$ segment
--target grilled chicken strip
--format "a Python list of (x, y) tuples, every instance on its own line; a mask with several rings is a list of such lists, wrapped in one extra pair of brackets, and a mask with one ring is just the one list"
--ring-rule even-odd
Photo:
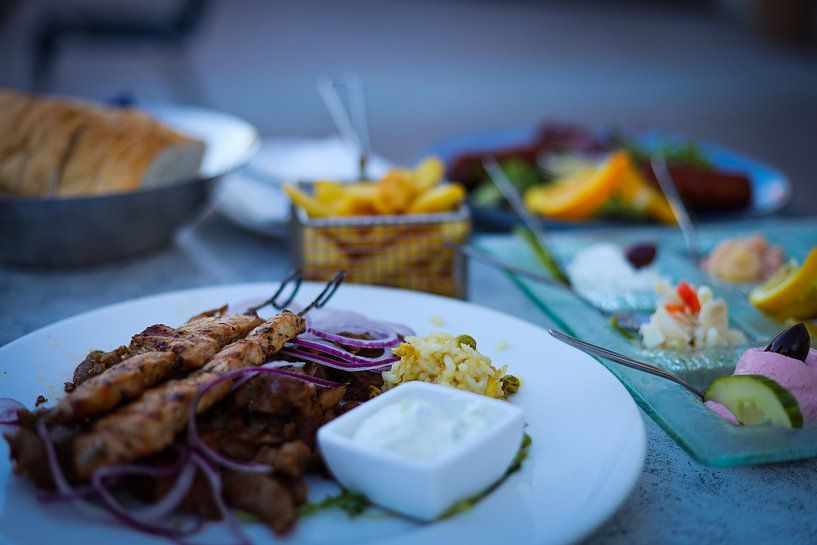
[[(119, 363), (129, 356), (128, 346), (121, 346), (109, 352), (97, 350), (90, 352), (80, 364), (75, 369), (70, 387), (74, 388), (92, 377), (100, 374), (109, 368)], [(65, 391), (71, 391), (67, 387)]]
[[(175, 329), (162, 325), (153, 325), (135, 337), (132, 346), (136, 355), (117, 363), (100, 374), (87, 379), (58, 403), (50, 417), (54, 421), (62, 422), (105, 413), (122, 403), (136, 398), (149, 388), (182, 371), (201, 367), (216, 351), (245, 336), (263, 321), (257, 316), (232, 315), (225, 317), (205, 317)], [(153, 346), (155, 350), (137, 353)]]
[(261, 324), (262, 320), (256, 315), (237, 314), (225, 316), (217, 314), (222, 308), (195, 316), (183, 326), (177, 329), (161, 324), (151, 326), (133, 337), (128, 347), (123, 346), (109, 352), (93, 351), (75, 369), (72, 382), (75, 387), (117, 365), (131, 357), (149, 351), (174, 351), (189, 368), (199, 368), (211, 356), (221, 348), (247, 334), (254, 328)]
[[(184, 378), (167, 382), (146, 392), (137, 400), (96, 422), (90, 432), (76, 439), (73, 446), (75, 471), (78, 477), (85, 480), (99, 467), (129, 462), (161, 451), (171, 445), (175, 437), (187, 424), (190, 405), (200, 388), (224, 374), (237, 369), (260, 365), (282, 348), (284, 344), (305, 330), (305, 320), (291, 312), (285, 311), (250, 331), (246, 338), (233, 342), (218, 353), (201, 369)], [(196, 409), (200, 414), (229, 393), (231, 386), (229, 381), (207, 391)]]

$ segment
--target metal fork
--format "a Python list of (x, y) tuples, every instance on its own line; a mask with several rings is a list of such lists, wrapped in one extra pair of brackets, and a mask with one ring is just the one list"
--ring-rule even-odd
[(651, 374), (671, 381), (685, 388), (703, 401), (704, 395), (696, 388), (679, 377), (655, 366), (640, 361), (624, 355), (579, 339), (559, 331), (552, 329), (548, 329), (548, 333), (555, 338), (569, 345), (589, 354), (595, 355), (622, 365), (626, 367)]
[(657, 181), (669, 204), (678, 221), (678, 225), (682, 233), (689, 257), (697, 267), (701, 256), (699, 247), (697, 230), (687, 207), (681, 198), (676, 185), (670, 174), (665, 161), (661, 156), (656, 154), (651, 159), (651, 166)]
[[(519, 193), (494, 157), (488, 157), (483, 160), (483, 167), (491, 180), (500, 190), (517, 215), (521, 219), (528, 231), (528, 235), (534, 238), (536, 242), (543, 248), (547, 248), (547, 235), (540, 222), (531, 214)], [(546, 261), (545, 265), (551, 271), (558, 281), (566, 285), (571, 284), (568, 277), (548, 252), (542, 252), (541, 257)]]

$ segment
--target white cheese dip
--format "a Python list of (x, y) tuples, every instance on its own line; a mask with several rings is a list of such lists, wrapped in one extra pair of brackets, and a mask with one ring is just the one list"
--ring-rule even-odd
[(364, 419), (351, 438), (360, 444), (416, 459), (432, 459), (452, 450), (462, 443), (484, 431), (489, 426), (479, 403), (469, 403), (455, 413), (447, 411), (435, 404), (423, 399), (408, 398), (393, 403), (381, 408)]
[(631, 265), (622, 249), (610, 243), (596, 243), (580, 251), (565, 269), (574, 289), (584, 295), (588, 295), (599, 292), (640, 291), (651, 292), (662, 278), (653, 264), (637, 269)]

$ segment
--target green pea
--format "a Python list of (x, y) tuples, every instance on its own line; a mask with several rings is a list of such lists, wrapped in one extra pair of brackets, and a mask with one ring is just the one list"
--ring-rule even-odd
[(477, 344), (475, 340), (472, 336), (466, 334), (462, 334), (457, 336), (456, 340), (458, 344), (470, 346), (473, 350), (477, 350)]
[(521, 386), (521, 380), (517, 377), (513, 375), (505, 375), (499, 379), (505, 396), (518, 392)]

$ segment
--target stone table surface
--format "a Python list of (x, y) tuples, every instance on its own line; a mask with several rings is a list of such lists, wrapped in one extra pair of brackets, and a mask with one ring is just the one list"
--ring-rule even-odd
[[(694, 461), (662, 430), (642, 413), (648, 440), (647, 456), (643, 472), (633, 491), (619, 510), (586, 540), (586, 544), (676, 543), (702, 544), (741, 543), (817, 543), (817, 520), (811, 503), (817, 499), (817, 460), (730, 469), (709, 468)], [(116, 262), (81, 267), (44, 269), (0, 265), (0, 346), (48, 324), (84, 311), (133, 298), (199, 286), (282, 279), (290, 267), (288, 241), (245, 232), (213, 213), (206, 214), (199, 222), (179, 232), (173, 245), (148, 254)], [(468, 300), (549, 327), (548, 320), (503, 274), (476, 263), (470, 269)]]

